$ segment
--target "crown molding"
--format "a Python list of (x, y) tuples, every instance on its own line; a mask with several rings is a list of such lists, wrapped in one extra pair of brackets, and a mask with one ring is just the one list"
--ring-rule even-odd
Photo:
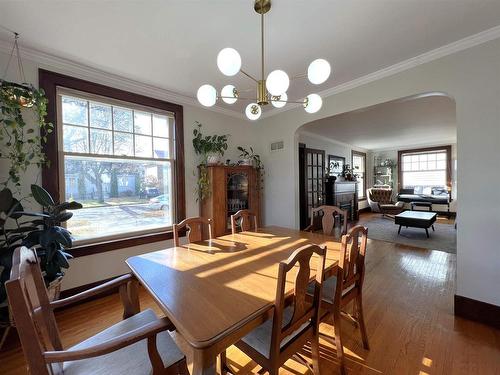
[[(416, 67), (423, 64), (427, 63), (490, 41), (496, 39), (500, 38), (500, 25), (472, 35), (438, 48), (382, 69), (350, 81), (325, 90), (318, 93), (323, 98), (329, 97), (381, 79)], [(282, 109), (273, 109), (262, 114), (261, 118), (266, 118), (300, 107), (302, 104), (291, 104)]]
[[(22, 58), (33, 62), (42, 68), (88, 80), (168, 101), (192, 106), (219, 113), (235, 118), (249, 121), (243, 113), (217, 106), (208, 108), (201, 105), (195, 98), (152, 85), (128, 78), (97, 68), (88, 66), (69, 59), (64, 58), (32, 48), (21, 46)], [(500, 38), (500, 25), (489, 29), (438, 48), (350, 81), (317, 93), (324, 98), (361, 86), (415, 67), (487, 42), (495, 39)], [(291, 104), (281, 109), (276, 108), (263, 113), (261, 119), (267, 118), (300, 107), (302, 104)], [(9, 54), (12, 47), (12, 40), (0, 39), (0, 51)]]
[(421, 148), (443, 146), (452, 145), (452, 146), (456, 145), (457, 141), (456, 137), (448, 138), (442, 139), (438, 142), (428, 142), (412, 144), (406, 144), (402, 146), (397, 147), (375, 148), (368, 151), (373, 153), (396, 152), (401, 150)]
[(363, 152), (367, 153), (371, 151), (371, 150), (361, 147), (355, 146), (351, 144), (336, 140), (332, 138), (305, 130), (299, 130), (298, 132), (299, 136), (304, 135), (311, 138), (316, 139), (323, 142), (328, 142), (334, 144), (351, 149), (352, 150)]
[[(83, 64), (29, 47), (19, 46), (22, 55), (22, 59), (30, 61), (34, 63), (40, 68), (49, 70), (106, 85), (127, 91), (129, 91), (182, 105), (188, 105), (208, 110), (226, 115), (232, 117), (247, 120), (243, 113), (216, 106), (208, 108), (201, 105), (196, 98), (181, 94), (149, 84), (145, 83), (97, 68), (88, 66)], [(0, 39), (0, 52), (10, 54), (12, 47), (12, 40)]]

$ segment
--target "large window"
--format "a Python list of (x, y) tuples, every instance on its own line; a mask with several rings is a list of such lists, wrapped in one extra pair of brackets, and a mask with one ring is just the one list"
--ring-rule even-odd
[(451, 146), (444, 146), (442, 147), (435, 147), (423, 149), (409, 150), (399, 152), (399, 180), (400, 188), (407, 189), (413, 189), (415, 194), (442, 195), (447, 195), (450, 184)]
[(352, 166), (353, 172), (357, 177), (358, 185), (357, 183), (358, 199), (366, 199), (365, 193), (366, 189), (366, 154), (361, 152), (356, 151), (352, 151)]
[(59, 200), (74, 200), (82, 203), (83, 209), (73, 211), (73, 217), (66, 223), (76, 240), (76, 255), (86, 255), (85, 251), (98, 252), (171, 238), (171, 227), (173, 223), (183, 218), (185, 210), (184, 193), (182, 138), (182, 107), (161, 101), (41, 70), (40, 85), (46, 90), (50, 105), (48, 109), (48, 119), (57, 124), (53, 135), (49, 133), (46, 152), (53, 163), (43, 173), (43, 185)]

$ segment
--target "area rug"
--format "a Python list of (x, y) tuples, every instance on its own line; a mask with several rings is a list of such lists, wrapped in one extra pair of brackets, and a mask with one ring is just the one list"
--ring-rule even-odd
[(426, 237), (425, 230), (420, 228), (408, 228), (402, 227), (400, 236), (398, 230), (399, 226), (395, 224), (393, 219), (380, 217), (376, 217), (365, 220), (361, 220), (357, 223), (368, 227), (368, 238), (402, 244), (427, 249), (444, 251), (450, 253), (456, 253), (456, 230), (453, 225), (436, 223), (434, 225), (435, 231), (429, 228), (430, 239)]

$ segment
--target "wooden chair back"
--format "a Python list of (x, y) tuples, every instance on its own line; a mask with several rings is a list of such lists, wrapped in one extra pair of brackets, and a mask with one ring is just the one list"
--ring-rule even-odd
[(367, 242), (367, 237), (368, 229), (360, 224), (351, 229), (347, 235), (342, 236), (341, 247), (341, 252), (339, 262), (335, 295), (335, 301), (339, 301), (348, 295), (344, 291), (348, 290), (348, 294), (355, 294), (361, 291), (364, 278), (365, 266), (365, 258)]
[[(305, 230), (309, 231), (313, 231), (321, 229), (324, 235), (331, 235), (335, 224), (335, 219), (336, 215), (342, 215), (343, 217), (342, 232), (341, 230), (342, 235), (347, 233), (347, 229), (348, 211), (335, 206), (323, 205), (316, 208), (312, 208), (311, 213), (311, 223)], [(319, 220), (320, 224), (318, 225)]]
[[(320, 306), (322, 290), (322, 284), (325, 261), (326, 247), (321, 247), (317, 245), (306, 245), (294, 251), (286, 261), (280, 262), (279, 266), (278, 281), (274, 311), (270, 355), (271, 362), (277, 362), (281, 352), (281, 343), (285, 337), (301, 329), (301, 334), (295, 336), (286, 346), (289, 347), (299, 340), (307, 334), (316, 334), (318, 329), (320, 314)], [(283, 324), (285, 306), (286, 292), (287, 273), (298, 266), (298, 270), (294, 282), (293, 301), (291, 307), (293, 311), (291, 319)], [(314, 295), (312, 299), (307, 294), (309, 284), (311, 276), (311, 259), (314, 254), (318, 257), (317, 263), (314, 287)]]
[[(208, 239), (212, 239), (212, 219), (206, 219), (202, 217), (194, 217), (190, 218), (186, 218), (178, 224), (173, 224), (174, 246), (180, 246), (179, 235), (179, 231), (186, 227), (188, 229), (186, 236), (188, 240), (188, 244), (189, 243), (205, 240), (208, 235)], [(204, 230), (204, 226), (207, 226), (208, 230), (206, 231)]]
[(258, 227), (258, 223), (256, 214), (251, 211), (247, 210), (238, 210), (235, 214), (231, 215), (231, 224), (232, 234), (236, 234), (238, 225), (242, 231), (248, 231), (252, 230), (252, 224), (253, 226), (253, 230), (256, 231)]
[[(63, 350), (58, 329), (48, 296), (35, 251), (26, 247), (19, 247), (14, 251), (12, 268), (10, 280), (5, 283), (10, 307), (11, 308), (29, 370), (33, 374), (49, 374), (43, 352)], [(59, 364), (51, 364), (56, 372), (62, 371)]]

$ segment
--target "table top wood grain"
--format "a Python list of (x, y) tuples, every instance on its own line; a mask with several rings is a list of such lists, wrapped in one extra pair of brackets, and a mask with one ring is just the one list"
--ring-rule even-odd
[[(228, 235), (208, 241), (199, 242), (131, 257), (126, 262), (132, 271), (175, 325), (178, 331), (193, 348), (205, 348), (236, 331), (241, 327), (272, 309), (275, 297), (279, 262), (287, 259), (294, 250), (307, 243), (314, 243), (327, 246), (326, 267), (331, 270), (336, 267), (340, 252), (340, 244), (329, 236), (278, 227), (265, 227), (256, 232), (244, 232), (233, 235)], [(310, 264), (315, 270), (314, 257)], [(293, 285), (290, 278), (290, 292)]]

